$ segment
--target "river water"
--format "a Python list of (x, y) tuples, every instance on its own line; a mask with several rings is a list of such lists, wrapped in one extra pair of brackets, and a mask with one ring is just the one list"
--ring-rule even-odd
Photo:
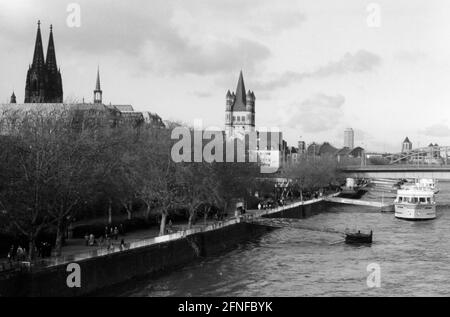
[[(318, 214), (305, 219), (294, 220), (307, 227), (332, 228), (343, 231), (347, 228), (366, 230), (370, 228), (374, 231), (374, 243), (370, 246), (353, 246), (342, 243), (340, 235), (329, 233), (297, 229), (288, 227), (274, 230), (254, 240), (242, 244), (232, 251), (216, 257), (207, 258), (161, 277), (140, 281), (131, 288), (119, 291), (119, 296), (380, 296), (437, 296), (450, 295), (450, 183), (441, 182), (438, 186), (441, 190), (436, 199), (438, 203), (437, 212), (438, 216), (435, 220), (414, 222), (396, 219), (393, 213), (381, 213), (377, 210), (369, 207), (329, 204)], [(368, 287), (367, 280), (369, 274), (367, 266), (374, 262), (380, 267), (380, 287)]]

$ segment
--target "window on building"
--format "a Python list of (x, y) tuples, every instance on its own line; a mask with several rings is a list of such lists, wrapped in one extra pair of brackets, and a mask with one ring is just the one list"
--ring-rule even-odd
[(240, 116), (237, 116), (237, 121), (240, 122)]
[(234, 115), (233, 117), (233, 121), (236, 121), (236, 117)]

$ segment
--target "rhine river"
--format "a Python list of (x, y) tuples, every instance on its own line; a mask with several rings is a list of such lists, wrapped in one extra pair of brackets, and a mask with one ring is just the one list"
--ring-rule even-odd
[[(436, 220), (414, 222), (396, 219), (393, 213), (382, 213), (373, 208), (359, 206), (339, 205), (328, 205), (318, 214), (306, 219), (294, 219), (306, 227), (333, 228), (344, 231), (348, 229), (374, 230), (374, 243), (370, 246), (353, 246), (338, 242), (342, 238), (336, 234), (288, 228), (277, 229), (220, 256), (207, 258), (158, 278), (142, 280), (127, 289), (116, 290), (115, 295), (124, 296), (380, 296), (437, 296), (450, 295), (450, 183), (438, 183), (441, 192), (435, 197), (438, 203)], [(366, 281), (369, 274), (366, 267), (372, 263), (377, 263), (381, 270), (381, 288), (369, 288)]]

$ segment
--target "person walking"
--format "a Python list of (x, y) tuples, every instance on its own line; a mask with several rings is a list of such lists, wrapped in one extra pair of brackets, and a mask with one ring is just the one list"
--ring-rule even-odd
[(12, 245), (9, 251), (7, 256), (9, 264), (11, 265), (13, 260), (14, 245)]
[(125, 233), (124, 228), (122, 222), (119, 226), (119, 231), (121, 235), (125, 235)]
[(90, 234), (89, 239), (89, 246), (94, 246), (95, 242), (95, 236), (92, 234)]
[(11, 246), (8, 253), (8, 258), (11, 262), (15, 260), (15, 247), (16, 246), (12, 245)]
[(114, 239), (117, 240), (118, 240), (119, 231), (117, 227), (115, 227), (114, 230)]
[(23, 254), (24, 252), (21, 246), (19, 245), (16, 252), (18, 253), (16, 253), (17, 255), (17, 259), (18, 261), (22, 261), (23, 259)]

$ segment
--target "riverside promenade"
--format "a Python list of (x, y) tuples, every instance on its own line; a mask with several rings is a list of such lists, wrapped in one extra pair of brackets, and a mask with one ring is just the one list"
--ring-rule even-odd
[[(57, 257), (53, 256), (45, 259), (40, 259), (31, 263), (25, 261), (19, 264), (31, 271), (80, 261), (97, 257), (100, 257), (120, 252), (149, 246), (182, 239), (199, 233), (212, 231), (231, 226), (241, 222), (248, 222), (257, 223), (253, 220), (263, 217), (277, 214), (286, 210), (290, 210), (302, 206), (307, 206), (336, 197), (338, 193), (305, 201), (295, 201), (279, 207), (260, 210), (249, 210), (244, 214), (237, 216), (232, 216), (222, 221), (215, 221), (209, 220), (206, 222), (200, 221), (190, 229), (187, 229), (187, 223), (174, 225), (172, 227), (173, 232), (159, 237), (159, 228), (140, 230), (128, 233), (124, 236), (120, 236), (117, 240), (113, 240), (112, 248), (107, 249), (106, 246), (86, 246), (84, 239), (69, 239), (67, 245), (63, 247), (61, 256)], [(121, 238), (125, 240), (125, 248), (120, 247)], [(0, 263), (0, 272), (2, 269), (2, 263)], [(3, 268), (7, 264), (3, 261)]]
[[(0, 271), (0, 296), (48, 297), (59, 296), (82, 296), (99, 294), (113, 287), (131, 280), (151, 276), (157, 277), (164, 273), (184, 266), (203, 257), (212, 256), (222, 254), (242, 243), (277, 228), (266, 218), (282, 218), (289, 216), (301, 218), (316, 214), (322, 210), (321, 204), (328, 196), (323, 196), (313, 200), (291, 202), (283, 206), (262, 210), (250, 210), (243, 214), (234, 216), (224, 220), (200, 225), (190, 229), (183, 225), (178, 227), (179, 231), (161, 236), (151, 236), (159, 233), (155, 229), (148, 231), (129, 233), (125, 236), (128, 244), (122, 249), (117, 243), (112, 249), (100, 248), (93, 249), (78, 242), (65, 250), (64, 256), (54, 257), (31, 262), (22, 262), (12, 268)], [(76, 287), (69, 286), (67, 280), (75, 266), (78, 267), (80, 285)], [(332, 196), (339, 194), (335, 192)]]

